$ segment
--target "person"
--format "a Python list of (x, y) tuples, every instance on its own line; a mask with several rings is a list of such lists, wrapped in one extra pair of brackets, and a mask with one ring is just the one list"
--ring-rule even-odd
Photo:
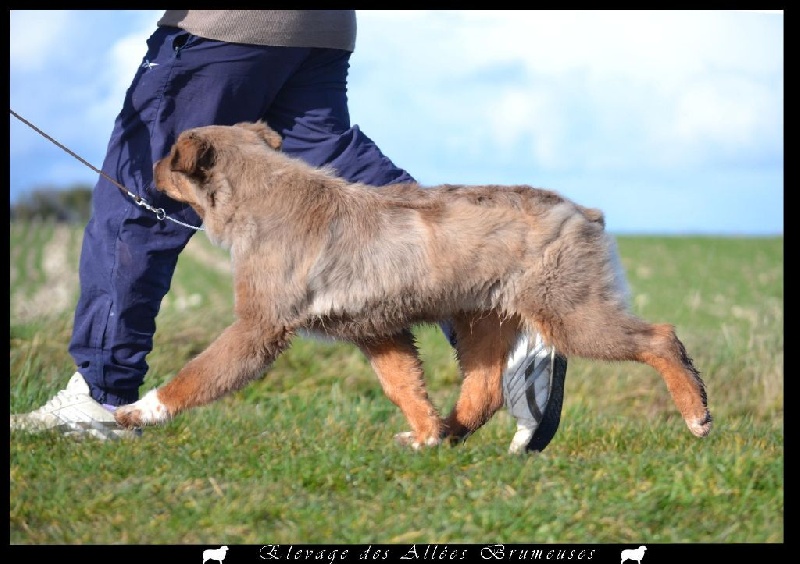
[[(167, 154), (181, 131), (199, 126), (263, 120), (283, 136), (283, 151), (315, 166), (329, 165), (348, 181), (377, 186), (416, 181), (408, 172), (395, 165), (359, 127), (350, 123), (347, 90), (349, 62), (356, 41), (356, 16), (354, 10), (166, 10), (148, 40), (146, 53), (133, 78), (112, 131), (100, 175), (92, 194), (92, 215), (85, 228), (79, 264), (80, 289), (69, 350), (77, 369), (65, 387), (38, 410), (11, 416), (11, 429), (34, 431), (47, 429), (105, 439), (137, 436), (141, 432), (118, 427), (112, 414), (115, 407), (136, 401), (148, 370), (147, 355), (152, 350), (157, 316), (163, 296), (167, 293), (180, 253), (201, 221), (190, 207), (170, 200), (153, 187), (153, 163)], [(554, 436), (560, 419), (566, 363), (551, 350), (521, 335), (504, 372), (505, 402), (519, 424), (511, 450), (542, 450)], [(143, 199), (150, 207), (135, 204), (104, 175)], [(160, 208), (171, 222), (152, 212)]]

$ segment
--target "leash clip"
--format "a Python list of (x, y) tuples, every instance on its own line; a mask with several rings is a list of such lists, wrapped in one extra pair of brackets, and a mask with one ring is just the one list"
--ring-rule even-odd
[(128, 192), (128, 193), (133, 199), (136, 204), (154, 213), (159, 221), (163, 221), (166, 217), (166, 211), (162, 208), (153, 208), (148, 202), (138, 195)]

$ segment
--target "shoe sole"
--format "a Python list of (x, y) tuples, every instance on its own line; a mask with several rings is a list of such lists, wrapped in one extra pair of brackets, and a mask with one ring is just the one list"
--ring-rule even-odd
[(549, 445), (559, 428), (563, 403), (565, 382), (567, 367), (567, 358), (557, 353), (553, 360), (552, 378), (549, 398), (544, 411), (542, 418), (533, 435), (524, 449), (529, 452), (541, 452)]
[(134, 439), (142, 436), (142, 430), (138, 428), (132, 429), (126, 429), (116, 426), (81, 424), (76, 425), (72, 424), (66, 429), (61, 430), (62, 434), (74, 438), (90, 437), (101, 440), (119, 440)]
[(56, 426), (44, 427), (37, 427), (33, 424), (26, 427), (19, 426), (10, 428), (12, 433), (16, 431), (20, 432), (33, 433), (55, 432), (74, 439), (91, 438), (101, 440), (118, 440), (133, 439), (141, 437), (143, 431), (139, 428), (133, 429), (126, 429), (116, 426), (107, 426), (100, 424), (95, 425), (87, 424), (64, 423)]

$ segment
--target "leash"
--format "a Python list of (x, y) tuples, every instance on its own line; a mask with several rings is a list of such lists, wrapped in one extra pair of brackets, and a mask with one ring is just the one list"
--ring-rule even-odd
[(154, 208), (144, 199), (138, 195), (131, 192), (101, 170), (95, 167), (59, 142), (22, 117), (14, 111), (10, 109), (10, 113), (19, 120), (48, 140), (88, 167), (108, 180), (130, 198), (132, 199), (135, 204), (142, 207), (155, 214), (158, 221), (168, 220), (185, 227), (200, 231), (205, 229), (201, 226), (194, 226), (168, 216), (163, 208)]

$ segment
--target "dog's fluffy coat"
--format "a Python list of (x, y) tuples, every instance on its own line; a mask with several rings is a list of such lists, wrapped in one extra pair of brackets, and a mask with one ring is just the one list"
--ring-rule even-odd
[[(115, 414), (120, 425), (133, 426), (162, 422), (186, 409), (208, 403), (260, 376), (301, 329), (355, 342), (370, 360), (388, 397), (403, 411), (411, 427), (408, 441), (415, 446), (437, 444), (447, 437), (464, 438), (485, 423), (502, 406), (502, 367), (518, 331), (536, 330), (563, 354), (610, 361), (638, 361), (658, 369), (692, 434), (705, 437), (712, 425), (703, 382), (671, 325), (648, 323), (630, 314), (612, 237), (605, 232), (602, 212), (583, 207), (553, 192), (525, 186), (441, 186), (426, 189), (411, 183), (378, 188), (352, 183), (280, 153), (281, 137), (261, 122), (244, 124), (195, 128), (181, 134), (168, 156), (156, 163), (154, 171), (157, 189), (197, 210), (212, 241), (231, 250), (234, 272), (236, 320), (204, 352), (188, 363), (175, 378), (132, 405), (119, 408)], [(442, 420), (426, 393), (421, 364), (409, 329), (413, 324), (451, 319), (457, 336), (459, 362), (464, 378), (460, 396), (448, 417)]]

